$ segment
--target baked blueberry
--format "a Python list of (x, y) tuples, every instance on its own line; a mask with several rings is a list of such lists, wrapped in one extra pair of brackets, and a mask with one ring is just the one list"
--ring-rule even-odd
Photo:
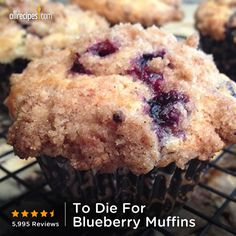
[(114, 46), (116, 45), (108, 40), (106, 40), (102, 42), (99, 42), (91, 46), (88, 50), (88, 52), (90, 52), (94, 55), (99, 55), (100, 57), (104, 57), (111, 54), (116, 52), (118, 50), (117, 46)]

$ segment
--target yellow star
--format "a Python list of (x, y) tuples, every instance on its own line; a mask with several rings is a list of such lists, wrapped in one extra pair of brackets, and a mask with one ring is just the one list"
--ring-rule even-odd
[(38, 213), (39, 212), (36, 212), (35, 210), (31, 212), (32, 217), (37, 217)]
[(25, 209), (22, 213), (21, 211), (22, 217), (28, 217), (29, 211), (28, 213)]
[(11, 212), (13, 217), (18, 217), (19, 213), (19, 212), (15, 210)]
[(46, 217), (47, 215), (47, 213), (44, 209), (41, 213), (41, 217)]
[(50, 213), (50, 216), (53, 217), (54, 217), (54, 211), (53, 209)]

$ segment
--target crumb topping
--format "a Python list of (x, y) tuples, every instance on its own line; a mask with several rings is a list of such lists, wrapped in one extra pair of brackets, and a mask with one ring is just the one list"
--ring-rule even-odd
[(231, 16), (235, 13), (236, 5), (236, 1), (234, 0), (207, 0), (200, 4), (200, 5), (197, 10), (196, 15), (196, 27), (200, 32), (202, 34), (205, 36), (210, 36), (216, 40), (220, 41), (225, 39), (225, 35), (227, 28), (227, 26), (230, 20)]
[[(64, 49), (67, 45), (76, 40), (82, 35), (99, 30), (103, 31), (108, 29), (108, 24), (106, 20), (95, 13), (88, 11), (82, 11), (77, 5), (64, 5), (60, 3), (51, 2), (43, 0), (32, 1), (30, 0), (19, 1), (15, 0), (6, 0), (0, 7), (0, 29), (1, 33), (0, 38), (0, 63), (10, 63), (18, 58), (24, 58), (30, 60), (40, 57), (47, 51), (51, 49)], [(9, 19), (9, 14), (14, 13), (32, 13), (37, 14), (38, 5), (39, 7), (40, 5), (42, 14), (50, 14), (51, 18), (47, 19), (27, 20), (17, 18)]]
[(81, 8), (95, 11), (101, 15), (107, 18), (112, 24), (129, 22), (132, 23), (140, 23), (145, 26), (150, 26), (154, 24), (158, 25), (162, 25), (168, 22), (181, 20), (183, 14), (181, 10), (180, 11), (181, 0), (136, 0), (135, 2), (131, 0), (98, 0), (73, 0), (73, 2), (78, 4)]

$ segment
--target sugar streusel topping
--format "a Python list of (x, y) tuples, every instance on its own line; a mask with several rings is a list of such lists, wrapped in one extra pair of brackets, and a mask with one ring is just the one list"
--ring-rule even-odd
[[(81, 35), (98, 30), (108, 30), (108, 24), (106, 20), (95, 13), (81, 10), (78, 6), (72, 5), (64, 5), (60, 3), (50, 2), (43, 0), (31, 1), (33, 0), (6, 0), (4, 4), (0, 5), (0, 32), (1, 30), (0, 39), (0, 63), (10, 63), (18, 58), (23, 58), (31, 60), (42, 56), (45, 51), (52, 49), (62, 49), (64, 48), (73, 41), (78, 39)], [(42, 13), (47, 14), (45, 13), (51, 14), (52, 18), (46, 19), (40, 19), (27, 21), (22, 19), (10, 19), (8, 14), (15, 13), (32, 13), (37, 14), (37, 10), (40, 5)]]

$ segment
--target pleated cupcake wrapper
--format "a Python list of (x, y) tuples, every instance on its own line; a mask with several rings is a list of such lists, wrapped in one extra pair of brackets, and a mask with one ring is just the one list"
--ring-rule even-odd
[(109, 202), (119, 204), (125, 202), (129, 202), (139, 204), (145, 204), (147, 207), (149, 215), (161, 216), (170, 215), (176, 207), (180, 206), (185, 203), (199, 180), (200, 176), (207, 164), (208, 163), (195, 159), (191, 160), (186, 166), (185, 170), (180, 169), (173, 163), (163, 168), (155, 168), (147, 174), (138, 176), (133, 174), (126, 168), (119, 168), (115, 173), (109, 174), (100, 173), (92, 170), (84, 171), (75, 170), (70, 164), (68, 160), (64, 158), (55, 158), (43, 156), (39, 158), (38, 157), (39, 163), (47, 178), (52, 189), (62, 197), (71, 202), (95, 203), (98, 202)]
[(221, 72), (229, 76), (232, 80), (236, 81), (236, 75), (235, 71), (236, 71), (235, 67), (236, 63), (235, 55), (236, 51), (236, 46), (235, 42), (230, 42), (230, 41), (226, 39), (223, 41), (217, 41), (212, 38), (211, 37), (200, 34), (200, 46), (203, 50), (204, 51), (209, 54), (213, 54), (214, 60), (217, 66)]

